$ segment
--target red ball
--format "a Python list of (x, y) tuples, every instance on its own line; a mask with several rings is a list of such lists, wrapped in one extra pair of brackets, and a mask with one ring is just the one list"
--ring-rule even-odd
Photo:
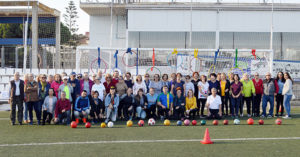
[(218, 120), (214, 120), (213, 123), (213, 125), (218, 125)]
[(247, 121), (248, 125), (253, 125), (254, 124), (254, 120), (251, 118), (250, 117)]
[(74, 121), (72, 121), (71, 124), (71, 128), (77, 128), (77, 123)]
[(90, 128), (91, 127), (91, 123), (87, 122), (85, 125), (86, 128)]
[(264, 123), (265, 122), (261, 119), (258, 121), (259, 125), (263, 125)]
[(193, 120), (192, 123), (193, 126), (197, 125), (197, 121), (195, 120)]
[(224, 125), (228, 125), (229, 121), (228, 120), (224, 120), (223, 123)]
[(140, 127), (144, 126), (144, 121), (142, 120), (141, 119), (138, 123), (138, 124)]
[(277, 125), (281, 125), (282, 124), (282, 120), (278, 118), (275, 122)]

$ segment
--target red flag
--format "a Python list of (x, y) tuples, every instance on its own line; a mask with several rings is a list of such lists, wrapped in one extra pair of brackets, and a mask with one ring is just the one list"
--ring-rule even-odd
[(255, 49), (252, 49), (252, 54), (256, 60), (256, 53), (255, 55), (256, 51)]
[(155, 64), (155, 51), (153, 47), (153, 53), (152, 60), (153, 66), (151, 67), (151, 71), (153, 71)]

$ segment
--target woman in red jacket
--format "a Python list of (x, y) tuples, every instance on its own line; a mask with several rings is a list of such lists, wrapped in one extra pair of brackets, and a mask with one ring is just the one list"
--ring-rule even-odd
[(255, 72), (254, 79), (252, 79), (253, 83), (255, 87), (256, 96), (255, 94), (254, 98), (253, 107), (253, 112), (254, 116), (258, 117), (260, 114), (260, 105), (263, 92), (263, 83), (262, 79), (259, 78), (259, 74)]

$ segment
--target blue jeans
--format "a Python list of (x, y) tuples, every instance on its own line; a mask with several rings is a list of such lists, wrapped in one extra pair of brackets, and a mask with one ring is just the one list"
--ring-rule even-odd
[(241, 103), (241, 96), (237, 98), (235, 98), (231, 97), (231, 110), (232, 116), (238, 116), (240, 103)]
[(34, 108), (35, 111), (37, 120), (40, 121), (41, 119), (41, 113), (39, 109), (39, 103), (38, 101), (36, 102), (27, 102), (29, 114), (29, 118), (32, 123), (33, 119), (33, 112), (32, 112)]
[(263, 95), (262, 105), (263, 111), (262, 115), (266, 116), (266, 111), (267, 103), (269, 102), (270, 104), (269, 115), (273, 116), (274, 104), (274, 95)]
[(28, 120), (28, 105), (26, 101), (24, 104), (24, 119), (25, 121)]
[(145, 119), (146, 115), (146, 113), (144, 109), (143, 110), (141, 106), (139, 106), (136, 108), (137, 116), (138, 118)]
[(63, 119), (64, 121), (67, 125), (70, 124), (70, 120), (71, 112), (69, 109), (68, 111), (66, 111), (63, 113), (58, 115), (59, 123), (62, 124), (63, 123)]
[(292, 95), (284, 95), (284, 106), (286, 110), (287, 115), (290, 116), (291, 106), (290, 102), (292, 98)]

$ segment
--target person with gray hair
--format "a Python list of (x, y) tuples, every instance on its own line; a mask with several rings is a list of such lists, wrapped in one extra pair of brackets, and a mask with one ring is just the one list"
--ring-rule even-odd
[(9, 94), (9, 102), (11, 106), (11, 110), (10, 117), (12, 126), (13, 125), (15, 125), (16, 111), (16, 107), (18, 107), (18, 117), (19, 125), (22, 125), (23, 115), (23, 110), (24, 92), (24, 81), (22, 80), (20, 80), (20, 75), (17, 71), (14, 75), (14, 80), (10, 81)]
[[(265, 77), (265, 80), (263, 82), (263, 93), (262, 104), (263, 112), (261, 116), (262, 118), (266, 117), (271, 118), (273, 117), (274, 103), (274, 96), (276, 96), (279, 90), (278, 84), (276, 79), (271, 78), (271, 74), (272, 73), (268, 72)], [(268, 101), (270, 103), (270, 107), (269, 111), (268, 116), (266, 114), (266, 110)]]
[(55, 121), (54, 119), (55, 124), (65, 124), (69, 125), (70, 123), (71, 106), (70, 100), (66, 99), (66, 95), (65, 91), (61, 91), (61, 95), (59, 100), (57, 102), (55, 108)]
[(26, 83), (24, 87), (24, 91), (26, 94), (26, 101), (28, 106), (30, 122), (29, 124), (32, 125), (33, 123), (33, 108), (35, 111), (37, 120), (37, 124), (40, 125), (41, 115), (41, 108), (39, 107), (40, 103), (39, 105), (38, 87), (39, 89), (38, 84), (34, 79), (34, 75), (32, 73), (27, 77), (29, 77), (27, 82)]

